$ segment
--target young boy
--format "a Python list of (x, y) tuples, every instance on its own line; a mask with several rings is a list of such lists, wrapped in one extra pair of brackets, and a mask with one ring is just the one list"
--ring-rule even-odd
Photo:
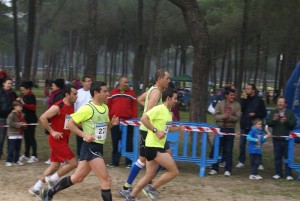
[(250, 158), (250, 174), (249, 179), (252, 180), (259, 180), (263, 178), (259, 175), (258, 174), (258, 168), (261, 163), (262, 157), (262, 150), (261, 146), (266, 140), (266, 138), (270, 135), (264, 135), (262, 128), (262, 120), (260, 119), (254, 119), (253, 121), (253, 125), (250, 131), (247, 136), (247, 141), (249, 141), (248, 150)]
[(22, 108), (22, 103), (19, 101), (13, 101), (12, 106), (13, 104), (13, 111), (9, 114), (7, 118), (8, 130), (8, 153), (6, 162), (5, 166), (9, 167), (13, 165), (13, 163), (17, 164), (18, 165), (24, 165), (20, 160), (19, 162), (19, 157), (20, 153), (23, 130), (26, 126), (22, 112), (23, 106)]

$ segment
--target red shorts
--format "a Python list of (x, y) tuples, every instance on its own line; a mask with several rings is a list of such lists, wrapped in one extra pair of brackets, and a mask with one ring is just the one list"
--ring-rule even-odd
[(59, 162), (61, 163), (65, 161), (66, 160), (70, 160), (74, 158), (75, 156), (74, 154), (68, 146), (63, 146), (59, 147), (51, 147), (51, 151), (50, 160), (52, 162)]

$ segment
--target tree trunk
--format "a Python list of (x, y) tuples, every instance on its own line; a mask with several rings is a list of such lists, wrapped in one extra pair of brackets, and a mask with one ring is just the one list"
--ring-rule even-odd
[(152, 18), (150, 26), (149, 35), (148, 44), (146, 52), (145, 63), (144, 70), (143, 85), (143, 89), (144, 89), (148, 86), (150, 69), (151, 64), (151, 60), (154, 47), (154, 37), (156, 30), (156, 23), (157, 19), (159, 2), (161, 0), (155, 0), (154, 2), (153, 0), (152, 14)]
[(232, 83), (232, 55), (231, 50), (232, 44), (231, 46), (231, 41), (230, 41), (228, 46), (227, 61), (227, 68), (226, 83)]
[[(237, 83), (236, 87), (237, 91), (237, 94), (241, 94), (242, 90), (243, 78), (244, 60), (245, 55), (246, 39), (247, 30), (248, 22), (249, 1), (250, 0), (244, 0), (243, 19), (241, 33), (240, 53), (240, 60), (239, 65), (237, 71)], [(238, 102), (240, 100), (240, 96), (238, 96), (237, 98)]]
[(134, 60), (133, 75), (133, 88), (136, 93), (137, 95), (139, 91), (139, 84), (141, 76), (141, 70), (139, 70), (144, 68), (144, 51), (143, 32), (143, 15), (144, 9), (143, 0), (137, 0), (138, 4), (137, 13), (137, 22), (138, 20), (137, 27), (137, 40), (136, 44)]
[(187, 28), (191, 36), (192, 43), (194, 48), (194, 63), (192, 71), (192, 78), (193, 82), (192, 89), (191, 100), (190, 115), (191, 121), (202, 122), (206, 122), (206, 116), (207, 108), (202, 106), (207, 106), (208, 88), (208, 80), (207, 80), (209, 72), (209, 62), (208, 39), (208, 33), (207, 26), (205, 20), (202, 15), (201, 11), (196, 0), (169, 0), (178, 6), (182, 11)]
[(222, 88), (223, 86), (224, 75), (225, 73), (226, 59), (227, 45), (228, 47), (227, 40), (225, 40), (225, 46), (224, 48), (222, 61), (221, 72), (220, 77), (219, 88)]
[(36, 0), (29, 0), (28, 3), (28, 22), (27, 26), (28, 26), (27, 32), (26, 49), (25, 55), (24, 70), (23, 80), (30, 80), (31, 67), (32, 63), (33, 48), (35, 29), (35, 20)]
[(259, 33), (257, 36), (257, 42), (256, 57), (255, 67), (254, 76), (254, 82), (255, 86), (257, 84), (258, 74), (260, 67), (259, 69), (260, 57), (260, 46), (261, 38)]
[(13, 0), (12, 3), (13, 13), (13, 17), (14, 37), (14, 41), (15, 59), (15, 68), (16, 88), (19, 88), (20, 84), (20, 72), (19, 57), (19, 53), (18, 30), (18, 26), (17, 9), (17, 0)]
[(180, 46), (176, 46), (175, 50), (174, 65), (174, 76), (177, 76), (177, 70), (178, 56), (180, 48)]
[(180, 71), (179, 69), (180, 74), (186, 74), (186, 57), (187, 47), (185, 45), (181, 45), (180, 52), (181, 52), (180, 61)]
[(268, 91), (267, 86), (267, 73), (268, 59), (269, 43), (267, 43), (265, 48), (264, 57), (263, 75), (263, 90), (265, 93), (266, 96)]
[(73, 35), (74, 31), (73, 30), (69, 30), (69, 37), (68, 58), (67, 66), (68, 68), (68, 80), (71, 81), (73, 80), (74, 76), (74, 71), (73, 54), (74, 50), (73, 39)]
[(97, 80), (97, 59), (98, 55), (97, 38), (97, 0), (92, 0), (88, 1), (88, 38), (87, 57), (87, 65), (85, 75), (87, 75), (91, 76), (93, 80)]

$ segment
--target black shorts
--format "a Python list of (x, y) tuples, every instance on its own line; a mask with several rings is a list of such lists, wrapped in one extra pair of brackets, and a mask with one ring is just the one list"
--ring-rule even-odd
[(150, 161), (156, 158), (157, 152), (164, 153), (166, 153), (166, 150), (164, 148), (150, 147), (146, 147), (145, 150), (146, 156), (145, 156), (148, 162), (149, 161)]
[[(145, 147), (146, 149), (145, 142), (147, 135), (147, 131), (140, 130), (141, 141), (140, 146), (140, 156), (145, 157), (146, 157), (146, 154)], [(164, 150), (169, 150), (170, 148), (169, 142), (167, 140), (164, 146)]]
[(98, 158), (103, 158), (103, 144), (96, 143), (92, 142), (90, 143), (83, 141), (80, 152), (80, 159), (78, 160), (82, 161), (86, 160), (87, 161), (93, 160), (95, 158), (100, 157)]

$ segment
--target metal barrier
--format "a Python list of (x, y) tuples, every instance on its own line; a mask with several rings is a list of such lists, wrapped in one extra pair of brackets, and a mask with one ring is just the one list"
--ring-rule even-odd
[[(203, 123), (177, 122), (173, 122), (173, 125), (177, 125), (181, 124), (185, 126), (186, 130), (181, 137), (178, 132), (172, 132), (168, 133), (167, 137), (167, 141), (169, 141), (171, 150), (172, 150), (172, 155), (175, 161), (179, 161), (190, 162), (194, 163), (200, 166), (199, 175), (202, 178), (205, 174), (205, 168), (215, 163), (220, 159), (219, 152), (219, 144), (221, 135), (215, 135), (214, 144), (214, 153), (213, 158), (207, 158), (208, 153), (207, 148), (208, 137), (208, 133), (212, 131), (219, 133), (219, 128), (209, 124)], [(139, 155), (139, 122), (136, 118), (135, 120), (122, 121), (120, 125), (120, 129), (122, 130), (122, 139), (120, 143), (120, 151), (123, 156), (129, 158), (134, 162), (138, 159)], [(133, 152), (126, 152), (126, 146), (127, 126), (129, 125), (135, 126), (134, 127)], [(198, 142), (201, 138), (201, 147)]]

